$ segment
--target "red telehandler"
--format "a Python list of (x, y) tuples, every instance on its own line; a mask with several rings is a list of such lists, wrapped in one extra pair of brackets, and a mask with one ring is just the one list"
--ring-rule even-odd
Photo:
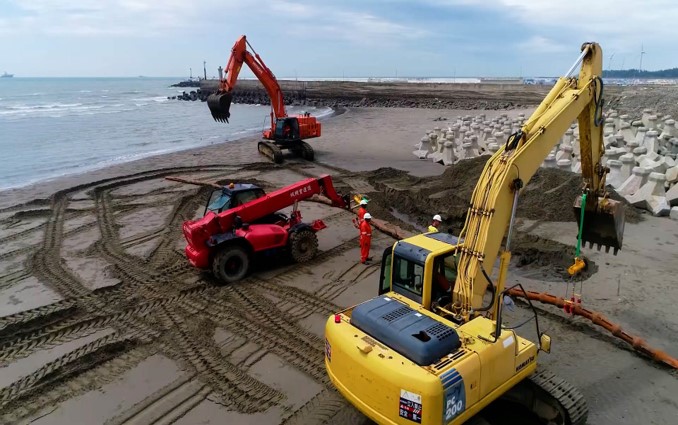
[[(235, 282), (245, 277), (255, 254), (288, 255), (296, 262), (305, 262), (311, 260), (317, 252), (318, 242), (316, 233), (326, 227), (322, 220), (316, 220), (311, 223), (304, 223), (297, 207), (299, 201), (310, 198), (315, 195), (323, 195), (330, 199), (333, 206), (346, 209), (350, 209), (350, 200), (348, 195), (341, 196), (335, 190), (330, 175), (324, 175), (317, 178), (309, 178), (268, 194), (258, 186), (251, 184), (232, 184), (213, 191), (205, 210), (203, 218), (193, 221), (186, 221), (183, 225), (183, 233), (188, 244), (185, 249), (186, 256), (194, 267), (211, 270), (218, 279), (227, 283)], [(289, 217), (278, 210), (294, 205), (293, 210)]]
[[(232, 53), (227, 64), (224, 77), (220, 82), (218, 91), (208, 97), (207, 103), (213, 117), (216, 121), (227, 122), (230, 116), (230, 107), (232, 100), (232, 92), (234, 88), (243, 63), (247, 65), (265, 88), (271, 100), (271, 127), (263, 131), (263, 140), (258, 143), (258, 150), (276, 163), (283, 163), (283, 150), (290, 150), (296, 155), (311, 162), (314, 158), (314, 152), (311, 146), (302, 140), (321, 136), (321, 125), (316, 118), (307, 113), (295, 116), (288, 116), (285, 107), (282, 91), (273, 73), (265, 64), (243, 35), (237, 40), (232, 49)], [(255, 54), (253, 56), (247, 49), (247, 45)]]

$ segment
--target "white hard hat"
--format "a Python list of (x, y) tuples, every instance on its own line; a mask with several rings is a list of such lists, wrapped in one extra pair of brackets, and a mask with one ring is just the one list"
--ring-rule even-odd
[(437, 215), (434, 215), (433, 219), (434, 221), (438, 221), (442, 222), (442, 219), (440, 215), (436, 214)]
[(373, 218), (372, 217), (370, 213), (369, 213), (365, 213), (363, 217), (365, 220)]
[(360, 205), (366, 205), (368, 204), (367, 200), (363, 199), (360, 201)]

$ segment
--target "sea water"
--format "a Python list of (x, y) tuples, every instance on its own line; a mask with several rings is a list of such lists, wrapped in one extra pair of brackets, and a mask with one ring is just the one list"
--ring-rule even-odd
[[(230, 123), (226, 124), (213, 121), (206, 103), (198, 101), (180, 101), (167, 98), (195, 88), (169, 87), (179, 79), (157, 78), (14, 78), (0, 80), (0, 190), (21, 186), (69, 174), (78, 173), (150, 156), (228, 141), (255, 134), (270, 125), (270, 105), (232, 105)], [(305, 110), (316, 116), (323, 116), (332, 112), (329, 108), (291, 108), (287, 113), (294, 114)]]

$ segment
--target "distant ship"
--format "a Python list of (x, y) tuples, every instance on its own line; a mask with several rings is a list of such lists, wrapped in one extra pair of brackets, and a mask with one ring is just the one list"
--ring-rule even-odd
[(1, 78), (11, 78), (15, 75), (13, 74), (9, 74), (6, 72), (4, 72), (0, 77)]

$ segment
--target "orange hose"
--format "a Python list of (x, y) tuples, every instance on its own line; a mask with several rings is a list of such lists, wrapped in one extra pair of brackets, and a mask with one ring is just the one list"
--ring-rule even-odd
[(589, 320), (593, 323), (607, 330), (614, 336), (622, 340), (633, 347), (633, 349), (657, 362), (662, 363), (678, 370), (678, 360), (662, 350), (655, 349), (649, 346), (642, 338), (630, 334), (623, 330), (620, 325), (612, 322), (601, 313), (589, 310), (582, 307), (576, 303), (572, 303), (560, 297), (551, 294), (529, 291), (525, 294), (520, 289), (511, 289), (508, 293), (513, 296), (525, 298), (535, 301), (556, 306), (560, 308), (569, 305), (572, 314), (580, 316)]

